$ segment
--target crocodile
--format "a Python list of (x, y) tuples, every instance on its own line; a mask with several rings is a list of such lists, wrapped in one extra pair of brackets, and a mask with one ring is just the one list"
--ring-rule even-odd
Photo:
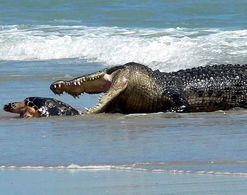
[(231, 64), (227, 64), (199, 67), (171, 72), (161, 72), (158, 70), (154, 70), (144, 65), (132, 62), (126, 64), (103, 69), (93, 73), (84, 75), (70, 80), (59, 80), (51, 84), (50, 88), (54, 93), (59, 95), (65, 92), (76, 98), (83, 93), (93, 94), (100, 93), (104, 93), (99, 98), (98, 103), (93, 107), (87, 110), (86, 114), (101, 113), (122, 113), (126, 114), (131, 113), (173, 112), (210, 112), (220, 110), (228, 110), (236, 107), (247, 108), (247, 65)]
[(60, 101), (52, 98), (38, 97), (29, 97), (25, 99), (23, 100), (25, 101), (17, 102), (12, 102), (4, 105), (3, 110), (7, 112), (16, 113), (22, 118), (42, 117), (57, 116), (67, 116), (80, 115), (81, 113), (80, 111), (63, 102)]

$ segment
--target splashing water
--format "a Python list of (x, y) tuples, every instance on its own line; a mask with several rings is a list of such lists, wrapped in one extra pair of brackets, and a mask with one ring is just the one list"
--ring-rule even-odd
[(239, 30), (229, 31), (217, 29), (192, 29), (180, 28), (158, 29), (132, 29), (113, 27), (98, 27), (76, 26), (61, 26), (39, 25), (7, 25), (0, 27), (0, 60), (22, 60), (26, 61), (33, 60), (43, 60), (73, 58), (77, 58), (92, 62), (99, 62), (106, 66), (122, 64), (132, 61), (139, 62), (164, 71), (170, 71), (197, 66), (204, 66), (208, 64), (235, 63), (245, 63), (247, 59), (246, 53), (247, 51), (247, 30)]

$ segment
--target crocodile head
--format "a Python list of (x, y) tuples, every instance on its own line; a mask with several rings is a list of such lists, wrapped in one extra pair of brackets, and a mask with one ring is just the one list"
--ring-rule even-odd
[(51, 84), (50, 88), (54, 93), (59, 95), (65, 92), (76, 98), (80, 95), (84, 93), (93, 94), (100, 93), (104, 93), (100, 97), (98, 103), (93, 107), (89, 109), (86, 113), (91, 114), (91, 113), (114, 112), (128, 113), (139, 112), (150, 112), (147, 107), (150, 103), (150, 94), (154, 94), (154, 91), (153, 86), (155, 86), (154, 81), (149, 75), (149, 68), (139, 64), (133, 63), (129, 63), (121, 66), (117, 66), (110, 68), (104, 69), (94, 73), (81, 76), (68, 81), (62, 80), (57, 81)]
[(127, 86), (129, 75), (129, 70), (124, 68), (124, 66), (117, 66), (115, 67), (101, 70), (91, 74), (87, 74), (67, 81), (63, 80), (59, 80), (55, 82), (50, 85), (50, 89), (56, 94), (61, 95), (59, 94), (67, 93), (75, 98), (79, 98), (80, 94), (86, 93), (90, 94), (105, 93), (99, 98), (99, 102), (92, 108), (88, 109), (87, 113), (99, 113), (107, 111), (107, 106), (122, 92), (124, 91)]

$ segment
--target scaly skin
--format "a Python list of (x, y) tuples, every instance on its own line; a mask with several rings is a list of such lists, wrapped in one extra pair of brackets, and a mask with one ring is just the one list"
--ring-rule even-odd
[(161, 72), (158, 70), (153, 71), (149, 68), (143, 65), (132, 62), (124, 65), (105, 69), (97, 72), (79, 77), (68, 81), (60, 80), (51, 84), (50, 89), (56, 94), (68, 93), (74, 97), (78, 97), (82, 93), (104, 93), (95, 107), (89, 109), (87, 113), (117, 112), (124, 113), (139, 113), (162, 112), (200, 112), (222, 110), (227, 110), (236, 107), (247, 108), (247, 65), (220, 65), (201, 67), (178, 71), (169, 73)]

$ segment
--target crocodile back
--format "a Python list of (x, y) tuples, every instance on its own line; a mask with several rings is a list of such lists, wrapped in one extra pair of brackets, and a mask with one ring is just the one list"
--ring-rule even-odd
[(212, 111), (221, 109), (224, 110), (229, 109), (235, 107), (240, 107), (247, 108), (247, 65), (232, 65), (217, 65), (211, 66), (201, 67), (178, 71), (171, 74), (179, 79), (181, 83), (181, 91), (189, 102), (192, 111)]

